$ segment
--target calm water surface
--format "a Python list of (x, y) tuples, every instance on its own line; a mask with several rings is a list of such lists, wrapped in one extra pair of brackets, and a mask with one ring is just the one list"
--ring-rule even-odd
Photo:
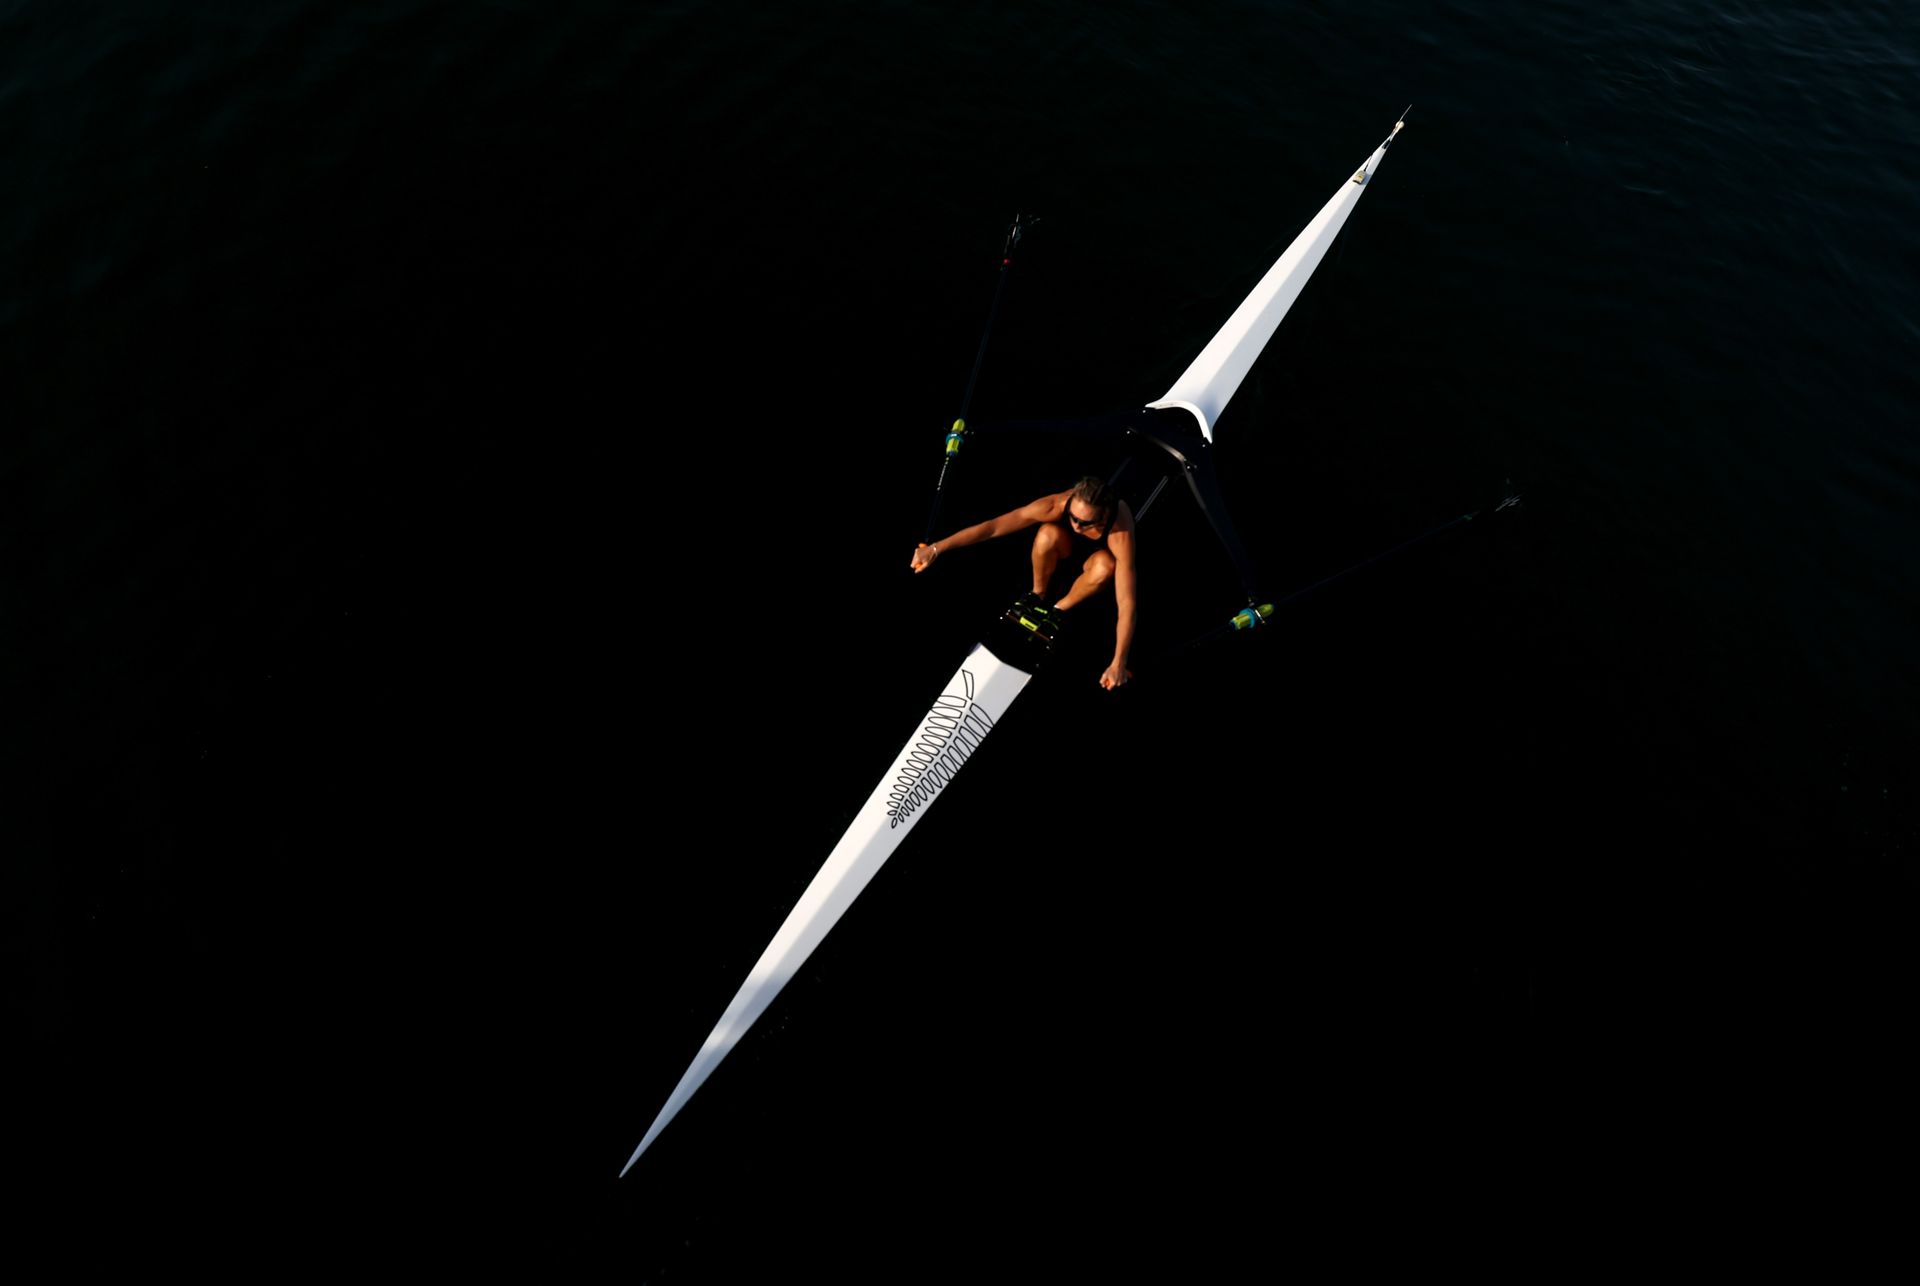
[[(10, 1016), (49, 1089), (34, 1099), (53, 1167), (155, 1192), (276, 1173), (301, 1190), (567, 1201), (659, 1281), (726, 1279), (760, 1253), (888, 1272), (861, 1203), (932, 1260), (990, 1270), (1033, 1238), (1071, 1265), (1156, 1262), (1191, 1277), (1253, 1245), (1330, 1236), (1436, 1191), (1511, 1212), (1514, 1175), (1635, 1155), (1740, 1156), (1700, 1141), (1791, 1065), (1866, 1066), (1911, 998), (1915, 898), (1916, 196), (1915, 29), (1898, 5), (1313, 4), (321, 5), (280, 3), (0, 8), (4, 589)], [(633, 1178), (609, 1182), (740, 978), (987, 614), (1025, 575), (1013, 542), (919, 581), (903, 575), (1014, 210), (1040, 211), (977, 392), (975, 418), (1094, 414), (1154, 398), (1409, 101), (1409, 130), (1218, 432), (1231, 501), (1276, 595), (1519, 486), (1525, 513), (1316, 595), (1278, 630), (1105, 699), (1081, 673), (1051, 675)], [(1197, 525), (1169, 510), (1144, 587), (1143, 653), (1236, 605)], [(979, 451), (949, 511), (971, 522), (1081, 471), (1071, 454)], [(309, 1205), (252, 1189), (257, 1205), (299, 1219)]]

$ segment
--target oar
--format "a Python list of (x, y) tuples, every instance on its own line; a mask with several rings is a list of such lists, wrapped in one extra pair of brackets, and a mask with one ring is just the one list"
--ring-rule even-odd
[(1513, 491), (1509, 482), (1501, 500), (1491, 507), (1470, 511), (1293, 592), (1271, 603), (1259, 604), (1250, 602), (1227, 621), (1200, 634), (1173, 649), (1168, 655), (1174, 655), (1232, 633), (1248, 631), (1269, 622), (1279, 609), (1295, 603), (1339, 581), (1375, 566), (1487, 515), (1497, 514), (1518, 507), (1520, 495)]
[(1025, 230), (1037, 223), (1037, 219), (1016, 214), (1008, 232), (992, 302), (956, 418), (946, 437), (942, 464), (922, 543), (930, 543), (936, 539), (936, 529), (949, 470), (964, 441), (968, 430), (966, 420), (993, 328), (1001, 303), (1014, 254)]

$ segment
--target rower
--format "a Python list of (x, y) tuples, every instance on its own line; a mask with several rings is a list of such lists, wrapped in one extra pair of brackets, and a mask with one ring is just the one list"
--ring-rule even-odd
[[(1033, 591), (1017, 603), (1007, 616), (1049, 642), (1059, 629), (1063, 614), (1112, 584), (1117, 608), (1114, 654), (1098, 681), (1107, 691), (1120, 687), (1132, 677), (1127, 663), (1136, 627), (1134, 514), (1103, 479), (1088, 475), (1065, 491), (1045, 495), (1023, 507), (915, 548), (911, 565), (916, 574), (930, 567), (945, 549), (969, 545), (1037, 526), (1031, 553)], [(1049, 587), (1062, 562), (1080, 566), (1076, 578), (1060, 598), (1048, 605)]]

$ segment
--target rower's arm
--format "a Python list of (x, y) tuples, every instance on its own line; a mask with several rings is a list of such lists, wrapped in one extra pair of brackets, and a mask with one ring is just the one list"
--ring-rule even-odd
[(987, 521), (960, 530), (929, 545), (923, 545), (916, 549), (912, 565), (915, 572), (924, 570), (938, 554), (952, 548), (969, 545), (1014, 533), (1043, 522), (1056, 520), (1064, 508), (1067, 492), (1043, 497), (1031, 503)]
[(1114, 664), (1124, 673), (1134, 635), (1136, 618), (1134, 534), (1129, 523), (1112, 531), (1107, 540), (1114, 559), (1114, 586), (1117, 614)]

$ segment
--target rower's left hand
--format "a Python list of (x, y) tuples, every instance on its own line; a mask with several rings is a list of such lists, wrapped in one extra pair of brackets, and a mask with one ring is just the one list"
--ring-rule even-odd
[(1112, 690), (1121, 686), (1132, 678), (1132, 672), (1121, 662), (1116, 661), (1110, 665), (1102, 675), (1099, 681), (1104, 690)]

